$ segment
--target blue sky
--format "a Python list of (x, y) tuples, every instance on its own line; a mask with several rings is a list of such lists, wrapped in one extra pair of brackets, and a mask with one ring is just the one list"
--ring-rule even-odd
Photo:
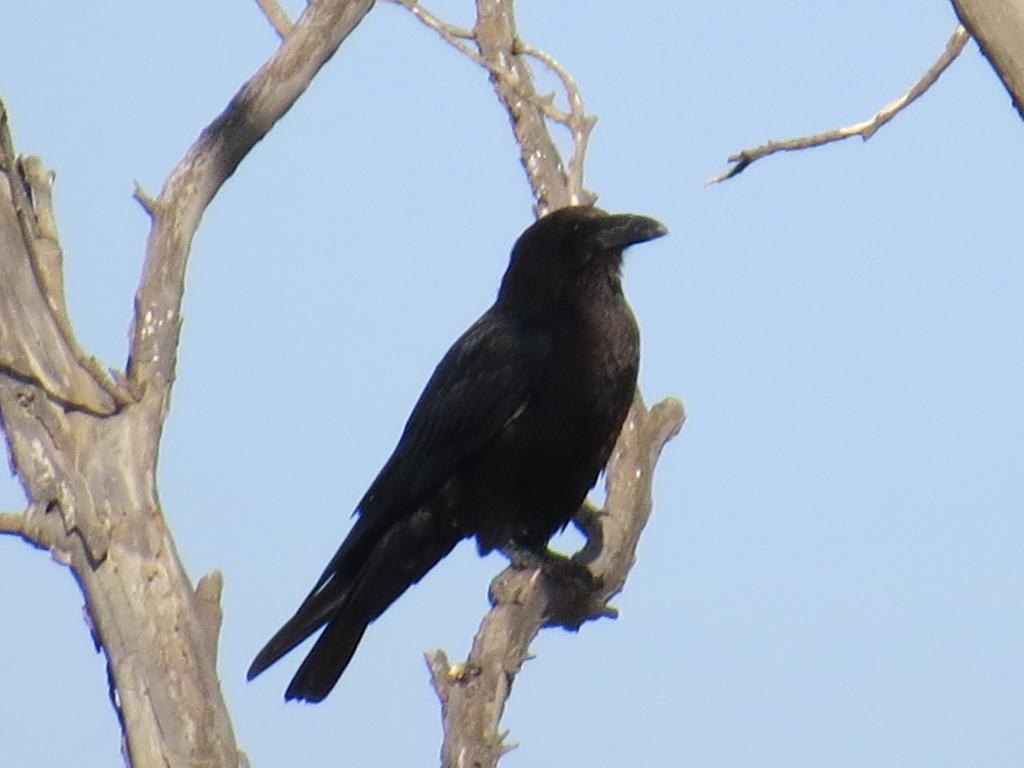
[[(607, 209), (639, 211), (665, 220), (673, 235), (630, 254), (626, 288), (644, 332), (642, 390), (649, 401), (676, 394), (688, 405), (689, 421), (658, 466), (655, 511), (615, 620), (540, 637), (515, 689), (504, 723), (521, 747), (502, 762), (509, 768), (555, 764), (797, 767), (1019, 765), (1024, 756), (1024, 628), (1023, 403), (1020, 202), (1024, 157), (1022, 123), (973, 42), (930, 92), (871, 140), (767, 159), (721, 187), (702, 186), (738, 148), (862, 120), (910, 85), (938, 56), (956, 23), (950, 6), (936, 2), (639, 4), (519, 1), (520, 33), (573, 71), (597, 123), (586, 178)], [(344, 534), (352, 507), (387, 456), (422, 385), (451, 340), (491, 302), (513, 238), (530, 222), (531, 201), (507, 123), (484, 76), (395, 6), (380, 4), (277, 129), (250, 155), (210, 208), (192, 250), (178, 381), (160, 460), (161, 497), (192, 577), (219, 567), (227, 579), (220, 670), (240, 744), (257, 766), (349, 764), (430, 765), (440, 744), (439, 714), (421, 654), (432, 646), (463, 656), (486, 604), (486, 585), (503, 564), (464, 545), (373, 627), (334, 695), (317, 708), (280, 701), (298, 657), (247, 685), (243, 673), (255, 651), (301, 599)], [(276, 44), (254, 4), (21, 1), (6, 7), (0, 83), (21, 152), (41, 154), (58, 175), (56, 198), (72, 316), (86, 349), (121, 367), (148, 221), (130, 197), (134, 180), (153, 193), (193, 139)], [(120, 746), (101, 658), (93, 652), (73, 579), (44, 554), (7, 538), (0, 541), (0, 764), (110, 766)], [(469, 23), (472, 4), (447, 1), (429, 6), (453, 21)], [(23, 504), (16, 482), (0, 477), (0, 510)]]

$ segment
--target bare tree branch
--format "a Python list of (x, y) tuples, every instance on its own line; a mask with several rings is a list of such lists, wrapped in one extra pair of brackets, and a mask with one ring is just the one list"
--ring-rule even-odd
[(50, 194), (52, 177), (36, 158), (17, 159), (4, 105), (0, 101), (0, 208), (0, 313), (0, 372), (23, 381), (37, 383), (47, 395), (67, 408), (107, 416), (132, 399), (108, 378), (96, 363), (85, 355), (79, 346), (70, 325), (64, 300), (62, 256), (56, 237)]
[(18, 537), (35, 548), (50, 550), (55, 560), (67, 565), (67, 560), (59, 552), (59, 543), (65, 538), (64, 521), (59, 514), (53, 514), (55, 505), (44, 506), (32, 503), (25, 511), (18, 513), (0, 513), (0, 535), (10, 535)]
[[(511, 2), (478, 2), (478, 22), (475, 30), (468, 30), (442, 21), (415, 0), (390, 0), (404, 7), (456, 49), (489, 72), (502, 102), (508, 111), (521, 148), (522, 158), (537, 201), (535, 212), (539, 215), (564, 205), (593, 203), (597, 198), (583, 187), (586, 147), (597, 118), (586, 114), (579, 88), (570, 73), (550, 55), (520, 41), (515, 33)], [(530, 71), (522, 59), (523, 55), (534, 58), (550, 69), (562, 81), (570, 109), (564, 111), (554, 105), (554, 96), (536, 94)], [(569, 130), (574, 147), (566, 172), (563, 168), (560, 156), (543, 124), (545, 117)], [(499, 49), (495, 43), (503, 39), (505, 48)], [(553, 163), (543, 162), (542, 157), (553, 158)], [(477, 51), (465, 41), (470, 41), (477, 46)], [(539, 121), (540, 131), (535, 130)]]
[(292, 27), (292, 22), (287, 13), (276, 0), (256, 0), (268, 21), (282, 40), (286, 38)]
[(25, 528), (25, 513), (13, 513), (5, 512), (0, 514), (0, 535), (15, 535), (22, 536)]
[(442, 21), (421, 5), (418, 0), (391, 0), (394, 4), (403, 6), (424, 24), (435, 31), (447, 42), (466, 56), (484, 68), (488, 67), (487, 63), (480, 57), (476, 50), (462, 41), (466, 40), (475, 41), (473, 31)]
[(433, 685), (441, 700), (445, 735), (441, 758), (444, 768), (463, 766), (492, 768), (509, 748), (498, 726), (515, 677), (529, 656), (529, 645), (542, 627), (556, 625), (575, 631), (583, 621), (610, 615), (607, 601), (621, 590), (634, 561), (636, 545), (651, 512), (653, 472), (663, 446), (681, 429), (685, 416), (680, 402), (669, 398), (648, 411), (638, 395), (615, 448), (607, 470), (608, 499), (604, 512), (599, 515), (598, 533), (589, 537), (587, 546), (573, 558), (588, 566), (595, 579), (591, 592), (566, 595), (563, 582), (545, 570), (508, 568), (492, 582), (490, 593), (493, 607), (481, 624), (466, 662), (453, 667), (444, 653), (438, 650), (427, 656)]
[(136, 180), (134, 183), (133, 197), (139, 204), (147, 215), (152, 219), (154, 215), (155, 207), (155, 200), (142, 187), (140, 183)]
[[(531, 90), (518, 91), (522, 97), (532, 99), (534, 106), (548, 118), (571, 129), (575, 140), (577, 130), (583, 127), (585, 113), (583, 109), (581, 95), (575, 81), (565, 68), (549, 55), (517, 40), (517, 53), (534, 57), (548, 67), (562, 80), (570, 105), (570, 111), (559, 110), (553, 103), (553, 95), (540, 96)], [(476, 39), (473, 31), (444, 22), (425, 9), (417, 0), (390, 0), (394, 4), (403, 6), (425, 25), (436, 32), (448, 43), (472, 61), (487, 70), (496, 79), (513, 89), (518, 89), (519, 82), (515, 74), (509, 70), (495, 66), (464, 41)], [(597, 118), (586, 117), (591, 126)]]
[(271, 59), (242, 87), (222, 114), (207, 127), (168, 178), (159, 196), (152, 202), (153, 222), (147, 246), (147, 256), (136, 300), (128, 375), (130, 381), (156, 391), (165, 402), (173, 381), (181, 321), (180, 313), (186, 264), (191, 242), (206, 206), (248, 152), (290, 108), (326, 62), (373, 5), (373, 0), (325, 0), (307, 6)]
[(587, 115), (583, 104), (581, 92), (574, 78), (563, 66), (547, 53), (520, 42), (518, 46), (518, 52), (536, 59), (541, 62), (556, 74), (562, 82), (568, 98), (570, 108), (568, 114), (557, 110), (555, 116), (545, 109), (545, 114), (568, 128), (572, 134), (573, 151), (568, 164), (568, 184), (573, 204), (583, 204), (595, 202), (597, 196), (585, 191), (583, 184), (584, 165), (590, 135), (597, 121), (596, 117)]
[(507, 84), (503, 78), (492, 76), (496, 93), (509, 116), (520, 151), (521, 160), (535, 197), (535, 213), (539, 216), (549, 211), (577, 202), (591, 202), (581, 198), (582, 190), (570, 190), (560, 154), (545, 127), (543, 110), (536, 105), (537, 98), (528, 66), (519, 53), (519, 40), (514, 17), (514, 0), (477, 0), (477, 19), (473, 35), (483, 57), (492, 73), (495, 69), (509, 72), (515, 79), (516, 87)]
[(988, 59), (1009, 93), (1019, 115), (1024, 119), (1024, 59), (1021, 55), (1021, 42), (1024, 38), (1024, 5), (1018, 0), (953, 0), (952, 4), (961, 22), (978, 42), (984, 56)]
[(163, 517), (156, 487), (156, 459), (175, 369), (185, 271), (191, 241), (207, 205), (241, 160), (289, 108), (372, 5), (372, 0), (319, 0), (307, 7), (280, 47), (196, 141), (153, 200), (137, 189), (136, 196), (153, 220), (137, 297), (128, 372), (110, 381), (78, 350), (64, 311), (60, 252), (49, 198), (50, 175), (31, 160), (18, 163), (0, 106), (0, 417), (14, 468), (30, 501), (26, 514), (2, 516), (3, 531), (49, 550), (55, 560), (69, 567), (82, 589), (93, 637), (107, 656), (112, 702), (123, 729), (125, 760), (136, 768), (244, 765), (237, 746), (215, 667), (222, 579), (214, 573), (192, 588)]
[(952, 35), (940, 57), (917, 82), (912, 85), (908, 91), (884, 107), (868, 120), (853, 125), (799, 138), (772, 141), (754, 148), (743, 150), (729, 157), (729, 161), (737, 164), (707, 181), (708, 186), (735, 177), (755, 161), (781, 151), (801, 150), (819, 146), (857, 136), (867, 141), (882, 127), (929, 89), (962, 51), (970, 37), (966, 29), (959, 25)]

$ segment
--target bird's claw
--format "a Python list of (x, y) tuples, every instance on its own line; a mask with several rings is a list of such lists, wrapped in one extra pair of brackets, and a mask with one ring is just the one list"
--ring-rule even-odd
[(577, 629), (587, 620), (605, 615), (603, 608), (594, 604), (602, 585), (602, 580), (593, 574), (587, 566), (573, 559), (547, 549), (540, 550), (507, 545), (503, 550), (510, 560), (512, 567), (518, 570), (539, 570), (543, 575), (545, 588), (548, 594), (548, 624), (561, 626), (573, 630)]

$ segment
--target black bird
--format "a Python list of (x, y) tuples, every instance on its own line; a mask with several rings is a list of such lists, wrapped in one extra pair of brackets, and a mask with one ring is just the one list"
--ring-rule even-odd
[(548, 539), (574, 516), (607, 461), (634, 396), (639, 360), (639, 333), (622, 291), (620, 273), (624, 247), (666, 235), (666, 227), (651, 218), (579, 206), (556, 210), (527, 228), (516, 242), (495, 303), (452, 346), (436, 368), (412, 412), (396, 448), (357, 507), (358, 520), (299, 609), (259, 652), (248, 671), (250, 681), (313, 633), (327, 625), (289, 684), (284, 698), (319, 702), (331, 691), (348, 664), (366, 628), (463, 539), (475, 535), (481, 555), (493, 549), (545, 553)]

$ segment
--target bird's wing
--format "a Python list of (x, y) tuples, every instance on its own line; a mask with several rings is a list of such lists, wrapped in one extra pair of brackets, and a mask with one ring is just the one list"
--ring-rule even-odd
[(454, 343), (437, 366), (410, 415), (397, 447), (357, 507), (360, 518), (312, 591), (310, 598), (333, 576), (343, 576), (338, 570), (343, 561), (360, 562), (357, 551), (375, 540), (386, 529), (431, 496), (452, 476), (459, 464), (492, 439), (528, 406), (529, 397), (551, 348), (551, 336), (526, 319), (492, 307)]
[(512, 420), (523, 412), (551, 347), (550, 337), (521, 318), (491, 310), (472, 326), (451, 348), (438, 365), (412, 412), (396, 449), (363, 500), (365, 515), (390, 493), (396, 493), (402, 498), (388, 498), (386, 506), (401, 505), (436, 490), (462, 460), (493, 438)]

